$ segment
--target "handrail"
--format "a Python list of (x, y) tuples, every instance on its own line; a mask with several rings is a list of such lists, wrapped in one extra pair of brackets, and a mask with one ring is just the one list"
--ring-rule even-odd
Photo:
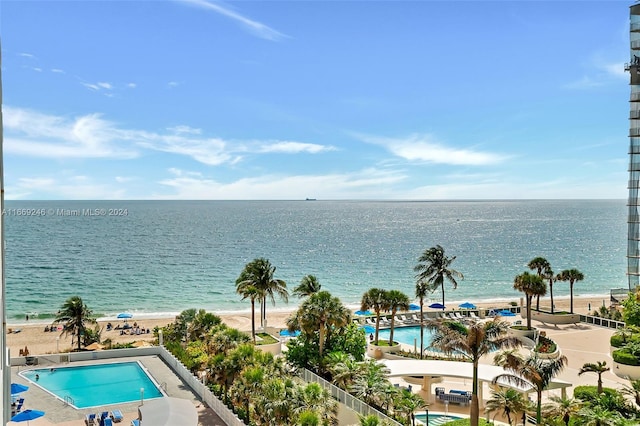
[(75, 406), (75, 405), (74, 401), (72, 397), (68, 395), (67, 394), (64, 398), (64, 402), (66, 405)]

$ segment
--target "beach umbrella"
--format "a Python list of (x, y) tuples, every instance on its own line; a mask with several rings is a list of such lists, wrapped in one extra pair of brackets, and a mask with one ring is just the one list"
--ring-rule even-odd
[(420, 306), (416, 304), (413, 304), (413, 303), (409, 305), (409, 310), (420, 310)]
[(287, 336), (296, 337), (300, 335), (300, 331), (298, 329), (292, 332), (288, 331), (290, 330), (284, 329), (279, 332), (280, 336)]
[(497, 315), (502, 316), (507, 316), (511, 317), (512, 316), (516, 316), (516, 314), (508, 310), (501, 310), (497, 312)]
[(371, 333), (375, 332), (375, 327), (374, 327), (370, 325), (364, 325), (359, 328), (362, 328), (365, 332), (366, 333)]
[(355, 311), (355, 315), (364, 316), (369, 315), (373, 315), (371, 314), (373, 313), (368, 310), (363, 311), (361, 310), (357, 310), (359, 311)]
[(22, 411), (11, 418), (11, 421), (16, 422), (22, 422), (27, 421), (28, 425), (30, 420), (34, 420), (43, 416), (46, 414), (42, 411), (28, 409), (23, 411)]
[(28, 386), (17, 383), (11, 383), (11, 395), (15, 395), (26, 391), (30, 388)]
[(469, 302), (466, 302), (459, 305), (459, 308), (466, 309), (476, 309), (476, 306), (473, 304)]
[(445, 306), (443, 304), (439, 303), (433, 303), (429, 305), (429, 308), (438, 309), (445, 309)]
[(126, 312), (121, 312), (123, 313), (119, 313), (117, 316), (118, 319), (129, 319), (133, 317), (133, 314)]

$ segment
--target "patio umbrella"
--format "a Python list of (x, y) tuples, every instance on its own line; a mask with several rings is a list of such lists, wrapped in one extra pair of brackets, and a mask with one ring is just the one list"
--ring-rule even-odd
[(507, 316), (511, 317), (512, 316), (516, 316), (516, 314), (508, 310), (501, 310), (497, 312), (497, 315), (502, 316)]
[(366, 333), (371, 333), (375, 332), (375, 327), (374, 327), (370, 325), (364, 325), (359, 328), (362, 328), (365, 332)]
[(459, 305), (459, 308), (466, 309), (476, 309), (476, 305), (473, 304), (469, 302), (466, 302)]
[(11, 421), (16, 422), (22, 422), (27, 421), (28, 425), (30, 420), (34, 420), (43, 416), (46, 414), (42, 411), (28, 409), (23, 411), (22, 411), (16, 415), (11, 418)]
[(361, 310), (357, 310), (359, 311), (355, 311), (355, 315), (365, 316), (368, 315), (373, 315), (371, 314), (373, 313), (368, 310), (363, 311)]
[(445, 306), (443, 304), (439, 303), (433, 303), (429, 305), (429, 308), (438, 309), (445, 309)]
[(409, 310), (420, 310), (420, 306), (416, 304), (410, 304), (409, 306)]
[(279, 332), (280, 336), (287, 336), (296, 337), (300, 335), (300, 331), (298, 329), (292, 332), (288, 331), (290, 330), (284, 329)]
[(133, 314), (126, 312), (121, 312), (123, 313), (119, 313), (117, 316), (118, 319), (129, 319), (133, 317)]
[(15, 395), (26, 391), (30, 388), (28, 386), (17, 383), (11, 383), (11, 395)]

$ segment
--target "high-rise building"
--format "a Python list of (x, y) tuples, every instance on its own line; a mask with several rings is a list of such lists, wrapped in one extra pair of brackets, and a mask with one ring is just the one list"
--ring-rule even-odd
[(628, 209), (627, 270), (629, 289), (633, 291), (640, 283), (640, 252), (639, 248), (640, 238), (640, 214), (638, 210), (640, 203), (639, 195), (640, 187), (640, 2), (630, 6), (630, 62), (625, 65), (625, 70), (630, 72), (630, 99), (629, 154)]

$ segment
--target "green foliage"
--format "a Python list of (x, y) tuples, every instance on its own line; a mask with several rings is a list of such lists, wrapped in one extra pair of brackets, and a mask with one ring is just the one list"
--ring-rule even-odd
[[(442, 424), (442, 426), (469, 426), (470, 424), (470, 419), (468, 418), (464, 418), (466, 419), (461, 419), (455, 420), (448, 422)], [(480, 417), (478, 425), (481, 426), (493, 426), (494, 424), (495, 423), (489, 422), (488, 423), (485, 419), (481, 418)]]
[(636, 355), (634, 355), (626, 346), (622, 348), (614, 350), (612, 354), (613, 360), (618, 363), (626, 365), (635, 366), (640, 366), (640, 361)]
[(356, 361), (363, 361), (366, 353), (366, 334), (362, 328), (355, 323), (351, 323), (341, 329), (337, 333), (333, 333), (329, 338), (327, 344), (329, 352), (344, 352), (353, 356)]
[(556, 343), (552, 340), (544, 336), (539, 335), (538, 342), (534, 350), (539, 353), (544, 353), (548, 354), (556, 352), (557, 347)]
[(276, 343), (280, 340), (278, 340), (269, 334), (267, 333), (257, 333), (257, 336), (259, 336), (261, 340), (257, 341), (256, 345), (260, 346), (261, 345), (267, 345)]
[[(587, 402), (593, 402), (598, 400), (599, 396), (597, 390), (597, 386), (584, 385), (580, 386), (576, 386), (573, 393), (575, 398)], [(617, 394), (617, 391), (614, 389), (605, 387), (603, 389), (603, 393), (613, 395)]]
[(626, 343), (626, 341), (625, 337), (619, 334), (615, 334), (611, 336), (610, 341), (610, 345), (614, 347), (619, 348), (623, 347)]
[(634, 326), (640, 326), (640, 303), (636, 299), (636, 298), (633, 294), (632, 297), (627, 298), (623, 303), (623, 307), (624, 307), (622, 316), (627, 326), (633, 325)]

